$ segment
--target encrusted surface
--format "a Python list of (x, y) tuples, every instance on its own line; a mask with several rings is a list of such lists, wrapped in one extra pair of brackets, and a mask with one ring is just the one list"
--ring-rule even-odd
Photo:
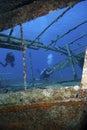
[(43, 90), (39, 89), (35, 90), (35, 89), (24, 92), (24, 91), (12, 93), (12, 92), (4, 94), (0, 94), (0, 129), (5, 130), (5, 129), (8, 130), (10, 129), (15, 130), (40, 130), (59, 130), (57, 129), (65, 130), (69, 129), (74, 130), (79, 130), (83, 128), (84, 126), (83, 124), (84, 120), (84, 116), (86, 116), (87, 114), (87, 109), (86, 111), (87, 106), (86, 101), (87, 103), (87, 96), (86, 98), (87, 92), (87, 90), (80, 89), (79, 85), (74, 87), (68, 88), (50, 89), (45, 89)]
[[(83, 115), (85, 115), (87, 113), (85, 109), (86, 106), (85, 106), (84, 102), (73, 102), (75, 101), (67, 103), (62, 103), (60, 106), (59, 103), (53, 104), (50, 106), (45, 105), (43, 106), (33, 106), (31, 107), (29, 106), (19, 110), (15, 107), (17, 109), (13, 110), (9, 111), (10, 112), (4, 111), (0, 111), (0, 129), (9, 130), (9, 129), (16, 130), (48, 130), (59, 130), (57, 129), (65, 130), (69, 129), (70, 130), (79, 130), (81, 126), (80, 123), (83, 122)], [(13, 109), (9, 107), (8, 110)], [(18, 107), (21, 108), (22, 108), (22, 106)]]
[[(87, 53), (86, 53), (81, 84), (81, 86), (68, 87), (51, 89), (31, 89), (25, 92), (26, 91), (3, 93), (5, 94), (0, 94), (0, 130), (86, 130), (87, 128)], [(20, 2), (24, 2), (22, 0), (18, 0), (20, 4), (15, 3), (15, 9), (13, 5), (14, 4), (9, 3), (11, 4), (6, 6), (9, 6), (7, 12), (5, 7), (4, 12), (0, 12), (0, 30), (2, 30), (13, 26), (25, 21), (30, 20), (39, 16), (46, 15), (49, 11), (64, 7), (68, 5), (72, 6), (72, 2), (77, 2), (80, 0), (71, 0), (70, 2), (67, 0), (66, 1), (62, 0), (55, 0), (55, 3), (54, 0), (42, 0), (44, 1), (37, 0), (33, 2), (33, 0), (31, 0), (31, 3), (27, 4), (27, 0), (23, 0), (25, 1), (25, 5), (23, 6), (24, 5)], [(6, 1), (5, 0), (1, 0), (2, 3)], [(10, 1), (8, 0), (7, 0), (8, 3)]]
[(14, 0), (14, 1), (9, 0), (5, 1), (6, 0), (0, 2), (1, 9), (0, 7), (0, 31), (4, 30), (8, 28), (10, 28), (16, 25), (38, 17), (41, 16), (48, 14), (50, 12), (59, 8), (62, 8), (68, 6), (72, 6), (80, 1), (84, 1), (82, 0), (55, 0), (56, 1), (52, 0), (16, 0), (18, 1)]

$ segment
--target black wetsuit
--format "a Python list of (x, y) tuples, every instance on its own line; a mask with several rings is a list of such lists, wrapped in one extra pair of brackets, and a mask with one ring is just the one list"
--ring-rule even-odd
[(47, 68), (43, 70), (40, 75), (40, 79), (48, 79), (53, 72), (53, 69), (49, 68)]
[(1, 61), (0, 64), (4, 67), (6, 67), (9, 63), (11, 67), (14, 67), (14, 64), (15, 58), (12, 52), (8, 52), (10, 53), (7, 53), (5, 60), (5, 64), (4, 65)]

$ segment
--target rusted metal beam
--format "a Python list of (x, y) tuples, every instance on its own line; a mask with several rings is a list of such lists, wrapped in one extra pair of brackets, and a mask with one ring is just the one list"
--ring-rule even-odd
[[(57, 63), (52, 67), (54, 71), (58, 71), (65, 68), (69, 66), (71, 66), (71, 62), (70, 62), (69, 58), (66, 58), (66, 59), (62, 61)], [(78, 53), (78, 54), (73, 56), (73, 65), (78, 64), (80, 66), (79, 60), (83, 58), (84, 58), (84, 53), (86, 52), (82, 52)], [(82, 69), (82, 68), (81, 67), (81, 69)]]
[(57, 23), (59, 19), (64, 16), (64, 14), (68, 12), (71, 8), (69, 6), (66, 10), (55, 19), (42, 31), (34, 40), (31, 44), (32, 46), (34, 42), (39, 38), (40, 38), (40, 36), (44, 34), (46, 30), (52, 26), (56, 21)]
[(75, 69), (74, 61), (72, 57), (72, 54), (70, 49), (69, 44), (66, 44), (66, 48), (68, 53), (68, 57), (71, 65), (74, 78), (75, 81), (77, 78), (76, 67)]
[(1, 7), (0, 12), (0, 31), (10, 28), (21, 23), (25, 22), (29, 20), (31, 20), (40, 16), (42, 16), (48, 14), (50, 12), (59, 8), (62, 8), (68, 6), (72, 6), (77, 3), (81, 1), (84, 1), (82, 0), (55, 0), (56, 1), (52, 0), (34, 0), (36, 1), (32, 0), (31, 1), (27, 0), (19, 0), (15, 2), (15, 0), (14, 0), (13, 4), (11, 0), (6, 1), (8, 2), (4, 1), (5, 2), (1, 1), (0, 4)]
[[(1, 38), (0, 36), (0, 47), (2, 48), (11, 49), (18, 50), (22, 50), (23, 48), (21, 44), (21, 39), (20, 38), (12, 37), (10, 39), (10, 45), (8, 42), (8, 35), (2, 34), (0, 34)], [(42, 43), (40, 42), (33, 42), (35, 43), (31, 46), (32, 41), (26, 40), (24, 40), (25, 46), (28, 48), (33, 49), (38, 48), (36, 49), (42, 48), (48, 50), (46, 49), (50, 50), (61, 53), (65, 55), (67, 55), (67, 53), (59, 48), (55, 48), (49, 47), (49, 48)]]
[(66, 35), (75, 30), (79, 27), (87, 23), (87, 20), (77, 25), (70, 29), (62, 35), (58, 37), (58, 41), (61, 37), (62, 38)]
[(23, 71), (24, 85), (24, 90), (26, 90), (27, 86), (27, 80), (26, 67), (26, 47), (24, 42), (23, 31), (22, 24), (20, 24), (20, 29), (21, 39), (22, 49), (23, 47), (22, 51), (22, 55), (23, 67)]
[(57, 38), (50, 43), (49, 43), (48, 47), (52, 45), (55, 46), (59, 39), (60, 39), (67, 35), (71, 32), (75, 30), (82, 25), (86, 23), (87, 23), (87, 20), (79, 24), (68, 30), (68, 31), (61, 35), (59, 36), (58, 34)]
[(8, 42), (10, 42), (10, 38), (13, 32), (13, 27), (10, 31), (8, 38)]

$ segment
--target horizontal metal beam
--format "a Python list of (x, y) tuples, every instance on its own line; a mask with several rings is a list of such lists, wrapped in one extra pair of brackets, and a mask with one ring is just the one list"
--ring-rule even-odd
[[(8, 42), (8, 38), (9, 36), (4, 34), (0, 34), (0, 47), (2, 48), (11, 49), (18, 50), (22, 50), (23, 49), (22, 46), (21, 39), (20, 38), (12, 37), (11, 35), (10, 40), (10, 42)], [(45, 46), (43, 43), (39, 42), (34, 42), (32, 46), (31, 45), (32, 41), (28, 40), (24, 40), (25, 45), (27, 48), (34, 49), (34, 48), (37, 49), (35, 48), (39, 49), (42, 48), (48, 50), (46, 49), (53, 51), (61, 53), (65, 55), (67, 55), (67, 53), (62, 51), (61, 49), (58, 49), (50, 47)]]

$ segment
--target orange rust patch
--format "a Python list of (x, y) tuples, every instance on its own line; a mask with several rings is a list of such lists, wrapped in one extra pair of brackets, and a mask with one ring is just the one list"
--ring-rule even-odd
[(37, 107), (45, 107), (58, 106), (71, 106), (78, 105), (82, 105), (86, 102), (82, 101), (76, 101), (78, 102), (74, 101), (70, 101), (68, 102), (64, 102), (50, 103), (46, 103), (34, 104), (22, 105), (18, 106), (17, 104), (17, 106), (13, 106), (5, 107), (1, 109), (0, 108), (0, 113), (2, 112), (5, 113), (3, 112), (7, 113), (5, 112), (11, 112), (23, 110), (32, 108)]

